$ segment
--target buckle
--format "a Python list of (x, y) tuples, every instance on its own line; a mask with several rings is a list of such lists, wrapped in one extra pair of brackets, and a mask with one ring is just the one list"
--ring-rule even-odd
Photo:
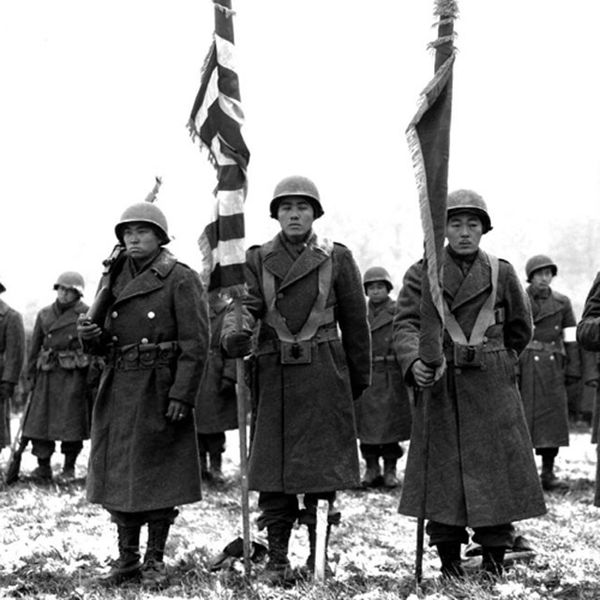
[(287, 342), (281, 341), (280, 344), (280, 350), (281, 364), (286, 364), (290, 365), (295, 364), (310, 364), (312, 360), (312, 348), (310, 340), (304, 341)]

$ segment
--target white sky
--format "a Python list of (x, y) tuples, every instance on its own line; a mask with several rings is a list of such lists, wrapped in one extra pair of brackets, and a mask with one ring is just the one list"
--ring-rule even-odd
[[(188, 138), (185, 124), (198, 87), (200, 68), (212, 37), (213, 11), (211, 0), (10, 0), (0, 3), (0, 161), (2, 209), (0, 276), (8, 289), (4, 298), (24, 313), (54, 300), (53, 281), (63, 270), (79, 270), (87, 278), (86, 300), (91, 301), (103, 259), (114, 245), (113, 226), (127, 205), (144, 199), (157, 175), (164, 177), (158, 204), (168, 216), (175, 254), (196, 269), (199, 261), (196, 240), (205, 223), (205, 210), (215, 183), (214, 171)], [(432, 18), (433, 0), (234, 0), (236, 40), (243, 105), (246, 113), (244, 134), (251, 153), (247, 215), (247, 244), (266, 241), (278, 228), (268, 217), (269, 198), (276, 181), (292, 172), (308, 175), (319, 185), (326, 214), (317, 224), (316, 231), (356, 249), (358, 261), (374, 260), (388, 267), (398, 283), (405, 268), (420, 256), (422, 243), (415, 184), (403, 131), (414, 113), (418, 94), (433, 74), (433, 56), (425, 47), (436, 35)], [(552, 252), (552, 225), (574, 219), (599, 220), (600, 136), (597, 27), (600, 20), (599, 0), (504, 0), (459, 0), (461, 15), (456, 24), (458, 56), (455, 68), (450, 188), (471, 187), (486, 197), (495, 227), (484, 247), (516, 263), (534, 253)], [(581, 285), (587, 290), (600, 261), (594, 256), (585, 256), (590, 278)]]

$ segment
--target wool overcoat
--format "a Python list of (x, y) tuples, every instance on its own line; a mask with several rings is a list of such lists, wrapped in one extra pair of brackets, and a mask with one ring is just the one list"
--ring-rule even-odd
[(528, 286), (527, 292), (531, 302), (534, 324), (533, 340), (519, 357), (520, 375), (520, 390), (524, 405), (527, 422), (534, 448), (549, 448), (569, 445), (568, 402), (565, 381), (565, 368), (566, 354), (563, 339), (563, 329), (576, 326), (576, 322), (570, 300), (565, 296), (552, 290), (546, 298), (535, 297), (532, 286)]
[[(444, 336), (444, 350), (447, 362), (446, 372), (431, 389), (431, 398), (416, 405), (402, 496), (399, 511), (407, 515), (427, 518), (448, 525), (478, 527), (497, 525), (544, 514), (546, 510), (516, 380), (517, 355), (525, 348), (531, 336), (532, 326), (529, 303), (512, 266), (500, 259), (495, 312), (497, 322), (486, 330), (483, 355), (484, 369), (475, 367), (455, 369), (452, 353), (453, 343), (446, 332)], [(466, 277), (446, 249), (444, 257), (444, 298), (468, 340), (480, 310), (492, 290), (491, 269), (488, 257), (480, 250)], [(416, 263), (407, 272), (398, 299), (398, 310), (394, 322), (394, 343), (407, 383), (413, 381), (411, 367), (419, 356), (420, 307), (422, 263)]]
[[(87, 494), (88, 500), (111, 510), (126, 512), (141, 512), (194, 502), (201, 498), (199, 464), (193, 413), (181, 422), (172, 423), (165, 417), (170, 398), (193, 405), (206, 358), (209, 342), (209, 328), (206, 295), (196, 272), (179, 262), (164, 248), (149, 266), (136, 275), (132, 270), (128, 259), (113, 285), (114, 302), (108, 312), (104, 325), (105, 338), (109, 340), (106, 366), (102, 374), (93, 410)], [(168, 344), (176, 342), (174, 351), (150, 356), (146, 361), (143, 351), (149, 345)]]
[[(584, 350), (592, 352), (600, 352), (600, 273), (598, 273), (593, 283), (585, 303), (581, 319), (577, 326), (577, 340)], [(598, 454), (596, 476), (596, 485), (594, 502), (595, 506), (600, 506), (600, 444), (597, 444), (597, 450)], [(596, 406), (596, 412), (593, 425), (596, 442), (598, 437), (598, 406)]]
[(87, 381), (89, 362), (89, 356), (84, 353), (77, 335), (77, 322), (79, 315), (87, 312), (88, 306), (79, 300), (72, 306), (62, 311), (57, 302), (42, 309), (37, 315), (33, 331), (29, 352), (27, 370), (28, 379), (34, 384), (31, 402), (23, 434), (27, 438), (43, 440), (80, 441), (89, 438), (91, 394)]
[(393, 318), (396, 308), (394, 300), (388, 298), (384, 305), (378, 308), (377, 312), (369, 300), (368, 305), (368, 319), (370, 327), (372, 346), (372, 382), (370, 387), (366, 389), (358, 400), (356, 406), (358, 436), (362, 444), (384, 444), (407, 440), (410, 436), (412, 418), (408, 390), (403, 384), (402, 371), (395, 358), (393, 346)]
[[(0, 299), (0, 381), (5, 381), (16, 385), (19, 380), (25, 357), (25, 336), (22, 315)], [(10, 401), (0, 401), (0, 448), (10, 445)]]
[[(247, 252), (246, 275), (248, 290), (243, 309), (245, 328), (252, 329), (258, 323), (253, 390), (253, 427), (249, 459), (249, 484), (251, 489), (289, 494), (338, 490), (359, 486), (359, 469), (355, 417), (353, 400), (370, 384), (370, 339), (366, 313), (366, 304), (359, 271), (350, 251), (342, 244), (319, 242), (313, 234), (300, 255), (294, 258), (285, 247), (280, 234), (265, 245), (251, 248)], [(263, 268), (274, 276), (277, 307), (292, 333), (297, 333), (307, 319), (318, 294), (318, 269), (327, 260), (332, 260), (332, 280), (325, 307), (333, 307), (334, 322), (320, 328), (316, 337), (339, 330), (341, 337), (312, 343), (312, 361), (308, 364), (282, 364), (276, 331), (263, 321), (267, 310), (264, 293)], [(234, 314), (227, 312), (222, 336), (236, 330)]]
[(211, 343), (205, 368), (196, 399), (196, 406), (195, 415), (197, 432), (201, 434), (217, 433), (238, 428), (237, 413), (237, 400), (235, 387), (236, 377), (236, 360), (224, 356), (220, 344), (222, 326), (227, 307), (224, 303), (218, 310), (211, 306), (209, 308), (211, 336)]

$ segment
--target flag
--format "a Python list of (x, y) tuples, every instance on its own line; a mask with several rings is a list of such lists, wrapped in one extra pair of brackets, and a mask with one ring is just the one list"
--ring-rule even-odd
[(232, 291), (244, 284), (243, 268), (245, 260), (244, 235), (244, 204), (247, 187), (247, 169), (249, 153), (241, 133), (244, 116), (241, 106), (238, 75), (236, 69), (231, 0), (214, 0), (215, 29), (212, 43), (202, 69), (200, 87), (194, 102), (188, 125), (192, 138), (208, 151), (209, 159), (217, 170), (217, 184), (214, 194), (215, 199), (210, 220), (203, 231), (198, 242), (202, 257), (201, 277), (209, 289), (228, 289)]
[(455, 53), (453, 42), (453, 23), (458, 13), (456, 2), (452, 0), (436, 0), (435, 14), (438, 18), (438, 39), (430, 45), (436, 50), (434, 77), (420, 95), (417, 112), (407, 128), (407, 139), (416, 176), (424, 240), (424, 263), (421, 308), (421, 328), (419, 350), (420, 357), (426, 364), (437, 367), (443, 365), (442, 339), (444, 324), (442, 257), (445, 236), (451, 113), (452, 95), (452, 75)]

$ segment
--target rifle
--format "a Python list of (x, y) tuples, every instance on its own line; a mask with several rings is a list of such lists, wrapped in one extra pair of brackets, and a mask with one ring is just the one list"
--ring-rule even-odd
[(11, 485), (18, 481), (22, 455), (29, 442), (29, 438), (24, 437), (22, 433), (29, 411), (33, 394), (33, 390), (28, 393), (26, 402), (16, 435), (11, 446), (11, 452), (5, 474), (5, 481), (6, 485)]
[(114, 276), (121, 268), (126, 257), (125, 248), (118, 243), (113, 249), (108, 258), (103, 261), (103, 271), (98, 291), (91, 306), (83, 318), (83, 322), (92, 323), (102, 327), (109, 308), (115, 299), (112, 292), (112, 284)]

